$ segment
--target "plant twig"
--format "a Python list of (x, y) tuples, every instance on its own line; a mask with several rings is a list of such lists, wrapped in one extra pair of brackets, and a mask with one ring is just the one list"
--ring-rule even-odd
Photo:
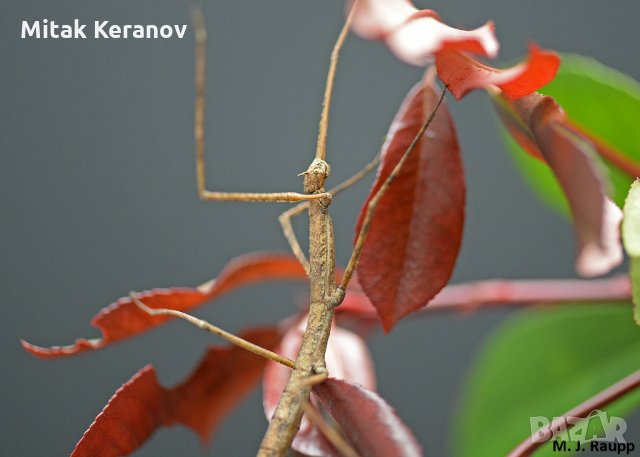
[(138, 307), (148, 314), (153, 316), (160, 315), (168, 315), (181, 318), (202, 329), (210, 332), (237, 346), (267, 359), (281, 364), (290, 368), (294, 368), (294, 362), (291, 360), (276, 353), (254, 344), (205, 321), (183, 312), (175, 310), (163, 308), (151, 308), (146, 305), (137, 297), (135, 293), (131, 292), (130, 297)]
[(343, 457), (359, 457), (358, 453), (352, 448), (336, 429), (330, 426), (325, 420), (320, 413), (308, 400), (304, 405), (304, 414), (318, 429), (338, 451)]
[(364, 219), (357, 238), (354, 249), (348, 263), (339, 288), (346, 290), (354, 272), (363, 249), (364, 243), (367, 237), (372, 219), (378, 204), (400, 172), (404, 164), (421, 139), (423, 135), (434, 119), (447, 91), (447, 86), (444, 85), (441, 95), (438, 101), (428, 117), (421, 126), (416, 135), (398, 162), (376, 193), (368, 202)]
[[(638, 370), (577, 406), (551, 422), (548, 429), (554, 431), (563, 429), (566, 425), (564, 418), (569, 416), (574, 417), (587, 418), (591, 412), (608, 405), (634, 390), (640, 387), (640, 370)], [(525, 457), (529, 456), (537, 449), (545, 443), (534, 439), (542, 429), (526, 439), (511, 452), (507, 457)]]
[[(426, 305), (416, 312), (415, 316), (443, 312), (457, 312), (470, 313), (480, 310), (501, 307), (550, 304), (557, 305), (570, 305), (577, 302), (595, 304), (609, 302), (629, 304), (631, 299), (631, 286), (629, 278), (626, 273), (608, 278), (592, 280), (562, 279), (530, 280), (511, 280), (495, 279), (448, 285)], [(355, 315), (363, 317), (379, 318), (372, 305), (364, 308), (356, 304), (358, 300), (370, 301), (360, 289), (353, 288), (349, 292), (355, 300), (354, 304), (356, 308)], [(349, 309), (342, 310), (349, 313)]]
[(608, 278), (591, 280), (562, 279), (556, 280), (511, 280), (495, 279), (456, 284), (447, 286), (424, 308), (419, 312), (430, 312), (460, 310), (465, 311), (472, 311), (482, 306), (502, 306), (524, 304), (564, 303), (580, 301), (599, 302), (606, 301), (629, 300), (631, 296), (631, 288), (629, 279), (627, 275), (619, 275)]

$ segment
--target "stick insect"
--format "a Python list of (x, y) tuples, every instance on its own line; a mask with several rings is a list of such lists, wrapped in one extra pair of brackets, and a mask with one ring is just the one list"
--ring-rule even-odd
[[(355, 2), (340, 32), (332, 50), (325, 88), (315, 155), (307, 169), (299, 175), (303, 177), (303, 193), (291, 192), (248, 193), (211, 191), (207, 189), (204, 158), (205, 138), (204, 129), (205, 101), (206, 30), (202, 13), (198, 8), (193, 11), (196, 45), (195, 84), (195, 123), (196, 175), (198, 196), (204, 201), (271, 202), (298, 203), (280, 215), (279, 222), (292, 251), (303, 267), (309, 279), (310, 289), (310, 303), (306, 329), (297, 359), (292, 361), (231, 334), (211, 324), (184, 313), (167, 309), (152, 309), (146, 306), (132, 293), (132, 297), (141, 309), (152, 315), (167, 314), (183, 318), (192, 323), (250, 351), (291, 368), (291, 375), (258, 451), (258, 457), (282, 456), (286, 454), (297, 431), (304, 411), (309, 409), (308, 399), (313, 385), (324, 381), (328, 375), (324, 358), (335, 308), (341, 304), (358, 262), (377, 206), (433, 119), (446, 93), (446, 85), (434, 109), (422, 125), (416, 136), (390, 174), (368, 204), (362, 226), (341, 281), (337, 282), (335, 271), (335, 250), (333, 226), (329, 210), (333, 197), (359, 181), (374, 169), (380, 161), (380, 154), (360, 171), (342, 183), (327, 191), (324, 186), (331, 169), (326, 160), (326, 147), (330, 107), (339, 55), (349, 31), (357, 3)], [(291, 221), (293, 217), (307, 211), (309, 215), (309, 256), (305, 255), (295, 234)]]

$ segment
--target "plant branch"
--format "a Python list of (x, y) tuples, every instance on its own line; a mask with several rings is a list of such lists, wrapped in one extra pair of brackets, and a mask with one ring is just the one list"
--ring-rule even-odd
[[(593, 280), (562, 279), (542, 280), (514, 280), (494, 279), (470, 282), (446, 286), (440, 293), (425, 306), (416, 312), (414, 316), (443, 312), (458, 312), (469, 313), (491, 308), (515, 306), (552, 304), (557, 305), (585, 302), (594, 304), (608, 302), (630, 303), (631, 297), (631, 286), (629, 278), (626, 273), (608, 278)], [(360, 317), (378, 319), (378, 314), (364, 293), (358, 288), (350, 288), (347, 300), (340, 310), (348, 319), (351, 312), (356, 319)], [(363, 307), (363, 302), (368, 304)]]
[(423, 135), (434, 119), (447, 91), (447, 86), (444, 85), (441, 95), (433, 110), (420, 128), (409, 146), (384, 182), (372, 198), (368, 202), (365, 216), (356, 241), (355, 246), (344, 273), (340, 286), (343, 291), (346, 290), (354, 272), (362, 252), (363, 247), (369, 231), (371, 222), (375, 213), (378, 204), (400, 172), (404, 164), (421, 139)]
[(255, 354), (281, 364), (290, 368), (294, 368), (294, 362), (289, 359), (250, 342), (196, 317), (180, 311), (163, 308), (151, 308), (146, 305), (137, 297), (135, 293), (131, 292), (130, 297), (138, 307), (151, 316), (168, 315), (181, 318), (202, 329), (210, 332), (237, 346)]
[[(592, 411), (600, 409), (610, 404), (639, 387), (640, 387), (640, 370), (638, 370), (613, 385), (609, 387), (567, 412), (556, 420), (552, 421), (548, 429), (554, 431), (559, 430), (563, 430), (566, 425), (564, 418), (569, 416), (574, 417), (587, 418)], [(545, 443), (533, 439), (544, 429), (541, 429), (534, 434), (526, 439), (511, 452), (507, 457), (523, 457), (530, 456), (537, 449)]]
[(457, 310), (474, 312), (477, 308), (489, 306), (493, 307), (513, 305), (587, 301), (629, 300), (631, 296), (631, 286), (627, 275), (619, 275), (610, 278), (591, 280), (507, 280), (497, 279), (478, 281), (447, 286), (425, 307), (420, 312), (431, 312)]

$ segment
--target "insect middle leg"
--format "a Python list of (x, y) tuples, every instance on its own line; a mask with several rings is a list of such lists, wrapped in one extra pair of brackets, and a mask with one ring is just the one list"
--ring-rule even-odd
[[(284, 212), (278, 217), (284, 234), (288, 242), (293, 253), (300, 262), (308, 275), (309, 271), (309, 263), (303, 251), (295, 234), (291, 221), (293, 217), (306, 211), (309, 206), (309, 202), (303, 202), (291, 208)], [(328, 191), (327, 193), (333, 196), (349, 188), (361, 180), (377, 167), (380, 160), (380, 153), (375, 158), (362, 169), (346, 180)]]

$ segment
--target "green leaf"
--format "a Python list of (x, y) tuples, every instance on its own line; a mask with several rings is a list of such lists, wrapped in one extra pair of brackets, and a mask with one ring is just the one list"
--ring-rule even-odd
[(629, 266), (629, 272), (631, 284), (632, 292), (632, 298), (634, 305), (634, 319), (637, 324), (640, 325), (640, 258), (635, 257), (630, 259)]
[[(602, 139), (626, 156), (640, 163), (640, 130), (637, 125), (640, 114), (640, 84), (630, 77), (600, 63), (593, 59), (577, 55), (563, 55), (561, 67), (555, 79), (540, 91), (554, 97), (566, 111), (570, 118), (587, 131)], [(512, 154), (519, 169), (541, 199), (555, 209), (568, 216), (569, 214), (565, 198), (549, 169), (521, 149), (505, 132), (504, 136), (508, 149)], [(605, 160), (612, 187), (610, 196), (621, 208), (629, 187), (633, 179)]]
[[(532, 309), (521, 312), (507, 321), (484, 345), (467, 380), (455, 427), (455, 449), (457, 457), (493, 457), (506, 455), (531, 434), (530, 418), (534, 416), (559, 416), (640, 368), (640, 330), (629, 317), (629, 306), (618, 304), (597, 305), (583, 304), (552, 309)], [(610, 415), (621, 416), (640, 406), (640, 392), (633, 392), (610, 406), (606, 410)], [(548, 443), (535, 456), (554, 455)]]
[(622, 225), (622, 236), (625, 249), (630, 258), (629, 272), (632, 288), (632, 297), (634, 305), (634, 316), (636, 323), (640, 324), (640, 181), (636, 180), (632, 184), (624, 205), (624, 215)]

